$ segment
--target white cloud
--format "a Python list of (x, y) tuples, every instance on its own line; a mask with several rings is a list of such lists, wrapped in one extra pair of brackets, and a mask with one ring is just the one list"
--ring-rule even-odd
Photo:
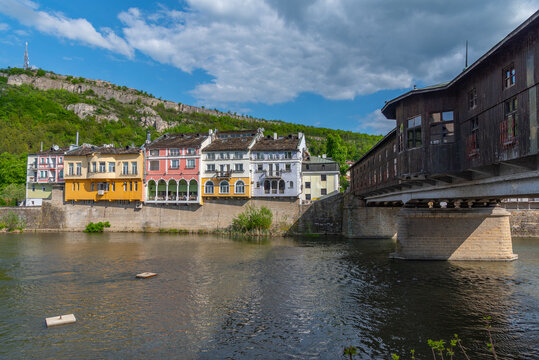
[(24, 25), (35, 28), (40, 31), (46, 33), (56, 36), (82, 42), (88, 45), (99, 47), (131, 57), (134, 55), (134, 50), (127, 44), (125, 40), (115, 34), (112, 30), (105, 28), (99, 32), (85, 19), (72, 19), (58, 13), (50, 13), (43, 11), (39, 11), (36, 3), (25, 0), (0, 0), (0, 12), (8, 16), (15, 18)]
[(395, 120), (389, 120), (382, 114), (381, 109), (377, 109), (363, 117), (361, 117), (357, 120), (358, 122), (357, 131), (362, 132), (373, 134), (386, 134), (396, 126)]

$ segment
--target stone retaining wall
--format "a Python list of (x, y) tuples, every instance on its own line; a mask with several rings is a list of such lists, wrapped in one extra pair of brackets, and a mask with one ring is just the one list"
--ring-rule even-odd
[(510, 220), (511, 232), (512, 236), (519, 237), (539, 237), (539, 210), (529, 210), (507, 209), (511, 214)]

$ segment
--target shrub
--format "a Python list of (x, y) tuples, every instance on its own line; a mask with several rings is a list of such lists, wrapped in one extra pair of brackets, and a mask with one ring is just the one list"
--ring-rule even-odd
[(18, 229), (18, 230), (22, 230), (26, 226), (24, 218), (20, 217), (19, 215), (12, 211), (10, 211), (0, 219), (0, 229), (7, 229), (7, 231), (12, 231)]
[(87, 233), (92, 233), (103, 232), (104, 230), (104, 228), (108, 228), (110, 227), (110, 223), (107, 221), (105, 222), (101, 222), (95, 223), (91, 222), (87, 225), (85, 230), (83, 231)]
[(36, 73), (36, 76), (41, 77), (46, 75), (46, 74), (45, 70), (41, 69), (38, 69)]
[(248, 232), (257, 231), (255, 232), (266, 231), (271, 228), (273, 217), (272, 211), (265, 207), (257, 208), (253, 206), (248, 206), (246, 210), (233, 219), (232, 230), (238, 232)]

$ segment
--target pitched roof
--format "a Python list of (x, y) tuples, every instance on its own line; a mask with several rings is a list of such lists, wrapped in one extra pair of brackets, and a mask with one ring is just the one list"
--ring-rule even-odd
[(244, 136), (240, 137), (236, 137), (218, 138), (213, 140), (211, 144), (204, 148), (203, 151), (224, 151), (241, 150), (245, 151), (249, 150), (249, 146), (255, 138), (254, 136)]
[(100, 154), (120, 155), (139, 154), (141, 150), (140, 148), (127, 146), (125, 147), (116, 147), (109, 145), (104, 145), (100, 147), (88, 144), (83, 144), (81, 147), (68, 151), (64, 154), (67, 156), (83, 156), (90, 155), (95, 153)]
[(204, 135), (192, 133), (183, 133), (181, 134), (176, 133), (172, 134), (166, 134), (162, 136), (150, 143), (147, 147), (149, 149), (175, 148), (184, 147), (189, 147), (193, 148), (200, 147), (202, 143), (207, 137), (207, 135)]
[(69, 147), (60, 147), (54, 146), (46, 150), (45, 148), (45, 150), (30, 154), (31, 155), (61, 155), (65, 153), (65, 152), (69, 150)]
[(254, 151), (268, 151), (291, 150), (297, 150), (299, 143), (299, 137), (296, 135), (289, 135), (286, 137), (275, 139), (270, 135), (258, 140), (251, 150)]
[(323, 164), (332, 163), (337, 163), (337, 162), (328, 157), (325, 158), (316, 156), (310, 156), (306, 159), (308, 160), (304, 160), (303, 163), (307, 163), (320, 164), (325, 163)]
[(221, 131), (223, 132), (219, 131), (216, 132), (216, 136), (219, 138), (236, 137), (251, 136), (255, 136), (258, 134), (259, 130), (255, 129), (256, 130), (241, 130)]

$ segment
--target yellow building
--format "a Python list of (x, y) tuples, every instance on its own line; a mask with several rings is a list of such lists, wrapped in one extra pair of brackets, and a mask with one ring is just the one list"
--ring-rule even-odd
[(339, 164), (324, 155), (323, 157), (319, 157), (311, 156), (302, 162), (302, 189), (301, 200), (304, 202), (310, 202), (339, 191), (340, 187), (339, 180)]
[(143, 201), (143, 154), (140, 149), (132, 147), (119, 148), (109, 145), (98, 147), (92, 145), (84, 144), (82, 147), (66, 152), (64, 159), (65, 201)]

